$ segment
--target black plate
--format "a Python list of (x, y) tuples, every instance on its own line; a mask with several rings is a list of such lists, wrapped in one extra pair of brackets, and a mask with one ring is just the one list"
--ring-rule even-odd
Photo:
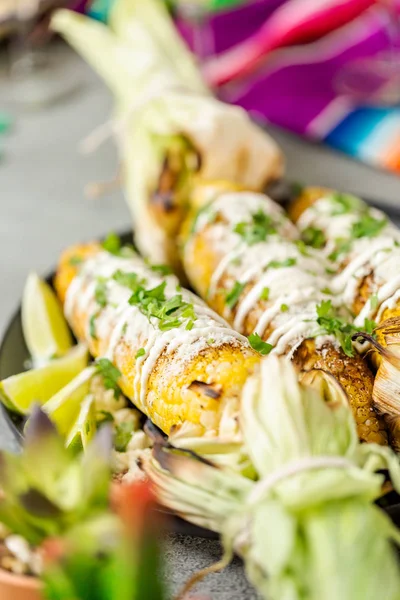
[[(29, 354), (22, 331), (21, 310), (20, 304), (15, 313), (11, 318), (0, 345), (0, 380), (19, 373), (24, 370), (29, 359)], [(0, 450), (6, 450), (16, 452), (20, 449), (23, 439), (20, 426), (21, 420), (3, 407), (0, 402)], [(191, 524), (175, 516), (169, 516), (171, 527), (177, 533), (214, 539), (218, 537), (215, 533)], [(399, 528), (400, 526), (400, 499), (397, 493), (393, 492), (384, 497), (379, 503)], [(123, 243), (130, 243), (132, 239), (132, 232), (127, 232), (120, 236)], [(46, 280), (51, 284), (55, 273), (52, 273)]]
[[(17, 310), (11, 318), (9, 322), (2, 340), (0, 344), (0, 380), (1, 380), (24, 371), (29, 360), (29, 353), (23, 336), (21, 316), (21, 307), (19, 306)], [(0, 450), (4, 450), (14, 452), (18, 452), (21, 448), (23, 437), (21, 431), (21, 426), (22, 422), (20, 418), (4, 408), (0, 402)], [(214, 539), (218, 538), (217, 534), (203, 528), (196, 526), (168, 513), (167, 523), (174, 532), (192, 536)], [(121, 234), (122, 243), (132, 242), (132, 233)], [(52, 273), (46, 280), (51, 283), (54, 275)]]

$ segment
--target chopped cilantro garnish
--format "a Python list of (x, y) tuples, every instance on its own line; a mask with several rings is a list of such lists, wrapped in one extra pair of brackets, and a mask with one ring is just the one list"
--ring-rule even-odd
[(242, 259), (240, 257), (236, 257), (231, 260), (231, 264), (235, 266), (240, 266), (242, 263)]
[(95, 299), (98, 305), (103, 308), (107, 305), (107, 287), (105, 282), (103, 279), (99, 279), (96, 286), (95, 291)]
[(135, 356), (136, 360), (137, 359), (145, 355), (146, 353), (145, 349), (144, 348), (140, 348), (137, 352)]
[(96, 332), (96, 325), (95, 323), (98, 315), (97, 314), (93, 314), (90, 318), (89, 325), (89, 333), (91, 337), (95, 340), (97, 339)]
[(115, 431), (114, 442), (114, 446), (117, 452), (126, 452), (129, 443), (132, 437), (134, 430), (134, 426), (133, 422), (122, 422), (116, 426)]
[(363, 330), (368, 334), (371, 335), (377, 326), (377, 323), (373, 320), (366, 318), (365, 318)]
[(320, 228), (310, 226), (304, 229), (302, 233), (302, 237), (305, 243), (310, 246), (316, 249), (319, 249), (324, 247), (326, 243), (326, 238), (324, 233)]
[(119, 397), (121, 393), (118, 383), (119, 378), (121, 377), (121, 373), (118, 368), (113, 365), (110, 360), (105, 358), (101, 358), (96, 360), (95, 365), (97, 372), (102, 376), (104, 385), (107, 390), (112, 389), (114, 392), (115, 399)]
[(258, 212), (252, 214), (252, 222), (239, 222), (234, 228), (234, 232), (239, 234), (248, 245), (253, 245), (257, 243), (265, 241), (269, 235), (275, 234), (277, 232), (276, 225), (270, 216), (265, 213), (261, 210), (256, 211)]
[(294, 197), (300, 196), (303, 192), (305, 188), (303, 183), (298, 182), (292, 182), (290, 185), (290, 186), (291, 195)]
[(374, 237), (380, 233), (382, 229), (386, 226), (387, 222), (387, 218), (378, 219), (374, 218), (370, 213), (366, 213), (361, 216), (359, 221), (353, 223), (352, 230), (352, 237), (355, 238)]
[(186, 325), (185, 329), (188, 330), (192, 330), (194, 325), (194, 321), (193, 320), (189, 320), (187, 324)]
[(337, 271), (334, 269), (327, 267), (325, 269), (326, 274), (331, 275), (335, 275)]
[(359, 198), (352, 195), (340, 193), (335, 193), (330, 196), (330, 200), (333, 201), (334, 205), (332, 213), (332, 217), (333, 216), (350, 213), (362, 209), (363, 205)]
[(126, 287), (132, 291), (136, 291), (138, 287), (145, 284), (145, 280), (138, 277), (137, 273), (133, 272), (125, 272), (118, 270), (113, 274), (112, 278), (120, 285)]
[(269, 298), (270, 289), (268, 287), (264, 287), (261, 293), (260, 298), (261, 299), (265, 301), (267, 301)]
[(307, 257), (310, 255), (306, 243), (302, 240), (296, 240), (295, 243), (301, 255)]
[(264, 268), (264, 272), (265, 271), (269, 268), (283, 268), (292, 266), (296, 264), (298, 259), (294, 258), (288, 258), (282, 261), (272, 261), (267, 264)]
[(226, 303), (229, 308), (232, 309), (234, 308), (238, 301), (242, 292), (246, 285), (245, 283), (240, 283), (237, 280), (231, 290), (227, 293), (226, 298)]
[(202, 216), (206, 216), (206, 223), (212, 223), (216, 221), (218, 214), (215, 210), (213, 206), (213, 201), (201, 207), (198, 211), (193, 221), (190, 233), (192, 234), (196, 231), (199, 219)]
[(211, 345), (215, 343), (215, 339), (213, 338), (209, 338), (207, 341), (208, 344)]
[(270, 353), (273, 348), (273, 346), (272, 345), (268, 343), (263, 341), (261, 337), (256, 333), (252, 333), (248, 338), (250, 344), (252, 348), (258, 352), (263, 355), (266, 355)]
[(340, 255), (344, 254), (350, 251), (352, 243), (352, 239), (341, 238), (337, 238), (335, 241), (335, 249), (328, 257), (329, 260), (333, 262), (337, 261)]
[(121, 333), (123, 334), (121, 335), (125, 335), (127, 331), (128, 327), (128, 323), (127, 322), (123, 325), (122, 329)]
[(119, 237), (114, 233), (109, 233), (105, 240), (103, 241), (102, 246), (106, 251), (112, 254), (117, 255), (120, 253), (121, 247), (121, 241)]
[(72, 266), (76, 266), (82, 263), (83, 261), (83, 259), (81, 257), (77, 256), (72, 256), (69, 260), (69, 264)]
[(158, 326), (160, 330), (165, 331), (178, 327), (183, 323), (183, 320), (188, 319), (194, 321), (196, 317), (193, 304), (185, 302), (181, 294), (176, 294), (167, 300), (165, 295), (166, 281), (151, 289), (144, 289), (142, 282), (138, 282), (129, 301), (129, 304), (137, 306), (149, 319), (153, 317), (159, 320)]
[(321, 291), (323, 294), (332, 295), (333, 293), (331, 289), (327, 287), (326, 287), (321, 290)]
[(159, 329), (162, 331), (167, 331), (175, 328), (179, 328), (181, 324), (181, 320), (177, 318), (175, 319), (165, 319), (159, 322)]
[(336, 314), (336, 310), (332, 305), (331, 300), (324, 300), (316, 307), (317, 313), (317, 322), (321, 327), (321, 333), (323, 334), (334, 335), (340, 344), (343, 351), (347, 356), (352, 357), (354, 354), (352, 343), (352, 336), (357, 330), (354, 325), (348, 323)]
[(158, 264), (160, 265), (152, 265), (150, 266), (151, 270), (164, 276), (172, 274), (173, 272), (170, 266), (162, 264)]
[(374, 310), (379, 307), (378, 306), (379, 302), (378, 297), (379, 296), (375, 293), (371, 295), (370, 304), (372, 309)]
[(280, 311), (283, 312), (287, 312), (289, 310), (289, 306), (286, 304), (282, 304), (280, 307)]

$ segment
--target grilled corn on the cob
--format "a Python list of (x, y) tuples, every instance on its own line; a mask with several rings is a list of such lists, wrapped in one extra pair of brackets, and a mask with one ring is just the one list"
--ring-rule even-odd
[(352, 355), (351, 343), (342, 349), (333, 333), (344, 334), (339, 331), (342, 322), (337, 319), (326, 273), (326, 263), (313, 249), (307, 250), (297, 239), (297, 232), (289, 223), (281, 208), (264, 195), (245, 192), (223, 192), (218, 185), (213, 200), (195, 216), (191, 215), (185, 224), (181, 248), (185, 272), (194, 287), (207, 302), (237, 330), (248, 336), (253, 346), (263, 353), (270, 351), (286, 355), (293, 360), (300, 370), (321, 369), (331, 373), (344, 387), (349, 397), (362, 439), (384, 442), (386, 438), (383, 424), (373, 411), (371, 404), (373, 378), (367, 366), (360, 357)]
[(127, 397), (158, 426), (167, 433), (179, 429), (191, 436), (216, 435), (223, 437), (238, 435), (237, 418), (240, 391), (258, 356), (249, 346), (246, 338), (230, 329), (224, 321), (192, 293), (181, 289), (175, 276), (163, 277), (149, 267), (134, 253), (127, 257), (111, 255), (96, 244), (72, 247), (65, 252), (60, 261), (55, 281), (55, 285), (70, 324), (77, 338), (87, 342), (93, 356), (109, 359), (121, 371), (119, 385)]
[(291, 215), (306, 241), (319, 239), (322, 252), (330, 262), (330, 269), (335, 273), (330, 285), (333, 291), (341, 295), (343, 303), (349, 306), (355, 316), (355, 324), (361, 327), (366, 318), (373, 319), (378, 323), (390, 318), (400, 315), (400, 231), (391, 223), (383, 212), (369, 207), (362, 201), (355, 197), (320, 188), (308, 188), (294, 202), (290, 210)]

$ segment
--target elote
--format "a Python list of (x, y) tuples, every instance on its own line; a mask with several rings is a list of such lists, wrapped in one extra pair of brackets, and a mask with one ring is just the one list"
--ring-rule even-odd
[(207, 194), (214, 199), (199, 211), (190, 215), (185, 222), (180, 246), (186, 275), (197, 292), (238, 331), (248, 336), (253, 347), (263, 354), (271, 352), (291, 358), (299, 370), (321, 369), (332, 374), (346, 391), (356, 419), (361, 439), (384, 442), (386, 438), (383, 423), (373, 410), (371, 404), (373, 378), (365, 362), (353, 352), (351, 336), (354, 331), (344, 318), (329, 287), (329, 281), (326, 271), (327, 262), (312, 248), (306, 249), (281, 208), (265, 195), (246, 192), (222, 192), (220, 185), (211, 194), (212, 184), (207, 184)]
[(239, 395), (247, 376), (259, 359), (257, 353), (251, 349), (246, 338), (229, 328), (225, 322), (192, 293), (181, 288), (173, 275), (163, 276), (161, 267), (149, 267), (131, 250), (107, 252), (98, 244), (89, 244), (70, 248), (64, 253), (60, 261), (55, 280), (55, 287), (64, 306), (64, 312), (77, 338), (86, 341), (93, 356), (117, 368), (121, 374), (118, 383), (125, 395), (160, 428), (167, 433), (178, 430), (191, 436), (216, 435), (226, 438), (238, 436), (237, 414), (239, 409)]

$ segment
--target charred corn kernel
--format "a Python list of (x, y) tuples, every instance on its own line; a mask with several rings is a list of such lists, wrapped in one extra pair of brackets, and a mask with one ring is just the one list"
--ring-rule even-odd
[[(212, 200), (185, 224), (186, 241), (182, 248), (182, 260), (188, 279), (199, 294), (240, 333), (247, 335), (257, 349), (265, 353), (269, 351), (285, 355), (292, 359), (301, 372), (317, 368), (331, 373), (346, 391), (356, 419), (361, 439), (367, 441), (378, 438), (382, 444), (387, 442), (384, 425), (372, 408), (372, 394), (373, 378), (369, 369), (360, 356), (347, 356), (338, 346), (337, 339), (323, 331), (318, 320), (318, 310), (326, 303), (334, 309), (335, 300), (328, 289), (330, 279), (326, 272), (327, 262), (314, 248), (306, 248), (298, 241), (298, 233), (280, 207), (264, 195), (240, 191), (226, 191), (217, 185), (212, 195), (210, 183), (207, 189)], [(359, 406), (368, 410), (358, 412)]]
[(232, 431), (238, 434), (237, 417), (241, 388), (259, 357), (250, 347), (244, 337), (232, 330), (199, 299), (190, 292), (181, 289), (175, 276), (162, 277), (150, 268), (136, 255), (128, 257), (110, 255), (95, 243), (68, 249), (61, 258), (55, 280), (55, 287), (64, 305), (64, 311), (77, 338), (86, 341), (94, 357), (107, 357), (117, 368), (121, 374), (118, 382), (124, 394), (158, 426), (167, 433), (184, 427), (188, 434), (211, 435), (221, 434), (220, 423), (228, 412), (233, 422)]
[[(382, 346), (387, 346), (387, 334), (399, 329), (397, 320), (400, 314), (400, 231), (391, 223), (383, 212), (369, 207), (359, 199), (330, 190), (307, 189), (291, 206), (291, 215), (302, 233), (311, 228), (322, 230), (325, 245), (323, 252), (331, 261), (332, 265), (337, 272), (332, 278), (331, 287), (355, 315), (354, 326), (360, 330), (368, 329), (370, 334), (375, 325), (381, 325), (376, 331), (376, 350), (369, 354), (369, 360), (378, 371), (373, 391), (374, 405), (386, 420), (393, 445), (398, 448), (400, 444), (399, 420), (400, 416), (400, 407), (397, 407), (395, 383), (388, 380), (393, 374), (382, 363)], [(370, 426), (370, 419), (364, 422)], [(394, 395), (391, 399), (389, 391)]]

